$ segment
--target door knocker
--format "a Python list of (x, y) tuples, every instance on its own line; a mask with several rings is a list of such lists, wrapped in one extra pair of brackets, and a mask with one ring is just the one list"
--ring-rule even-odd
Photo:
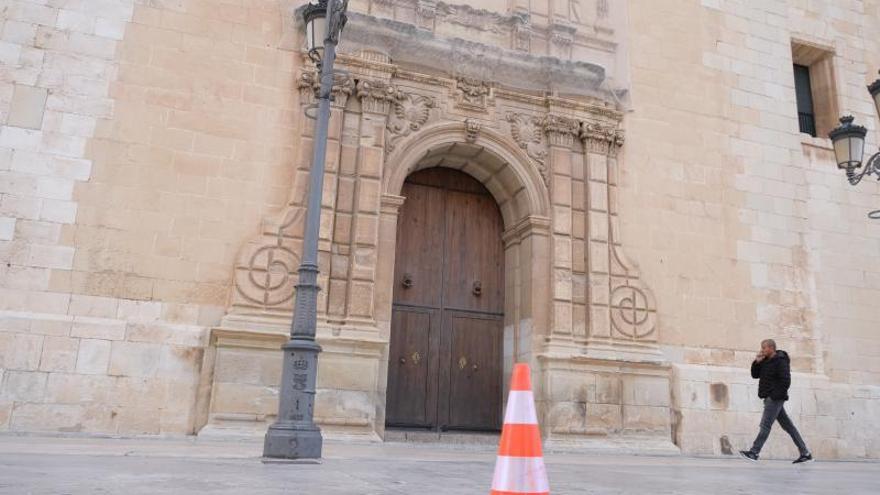
[(403, 280), (402, 278), (401, 285), (406, 289), (411, 288), (413, 285), (412, 275), (408, 273), (403, 275)]
[(478, 280), (473, 283), (473, 294), (478, 297), (481, 296), (482, 292), (482, 286), (481, 281)]
[(411, 355), (411, 359), (414, 365), (418, 365), (421, 359), (420, 353), (417, 351)]
[(462, 356), (461, 356), (458, 362), (459, 366), (459, 367), (462, 371), (467, 365), (467, 361), (466, 357)]

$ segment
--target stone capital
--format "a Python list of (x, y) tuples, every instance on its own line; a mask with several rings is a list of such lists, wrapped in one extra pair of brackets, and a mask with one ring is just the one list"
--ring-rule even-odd
[(590, 152), (613, 156), (615, 155), (624, 142), (624, 132), (615, 125), (597, 122), (582, 122), (580, 130), (580, 138), (584, 141), (585, 147)]
[(568, 117), (551, 114), (542, 118), (540, 124), (547, 137), (550, 146), (570, 148), (573, 146), (575, 138), (579, 135), (580, 125), (578, 121)]
[(357, 85), (357, 96), (360, 100), (364, 112), (386, 115), (390, 112), (393, 102), (400, 99), (405, 95), (393, 85), (385, 81), (373, 80), (360, 80)]
[[(302, 104), (310, 104), (314, 102), (320, 90), (320, 74), (315, 70), (304, 70), (300, 75), (297, 81), (297, 87), (300, 92)], [(348, 100), (354, 89), (354, 80), (349, 76), (340, 74), (334, 77), (333, 83), (331, 91), (332, 105), (336, 107), (344, 107)]]

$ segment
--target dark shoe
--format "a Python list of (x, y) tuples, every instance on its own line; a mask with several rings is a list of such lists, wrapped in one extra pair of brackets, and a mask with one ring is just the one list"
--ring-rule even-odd
[(809, 462), (813, 461), (812, 455), (809, 453), (801, 455), (798, 459), (797, 459), (793, 461), (793, 464), (796, 464)]
[(750, 451), (739, 451), (740, 455), (744, 458), (754, 462), (758, 462), (758, 455)]

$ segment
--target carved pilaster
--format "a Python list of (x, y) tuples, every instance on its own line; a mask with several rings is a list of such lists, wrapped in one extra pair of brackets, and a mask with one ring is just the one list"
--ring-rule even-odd
[(549, 145), (570, 148), (573, 146), (575, 138), (579, 136), (580, 126), (579, 122), (570, 118), (551, 114), (542, 118), (541, 122), (541, 126), (546, 134)]
[(366, 112), (380, 114), (388, 114), (394, 101), (403, 97), (403, 93), (391, 84), (383, 81), (378, 81), (360, 80), (357, 85), (357, 97), (361, 100), (362, 110)]

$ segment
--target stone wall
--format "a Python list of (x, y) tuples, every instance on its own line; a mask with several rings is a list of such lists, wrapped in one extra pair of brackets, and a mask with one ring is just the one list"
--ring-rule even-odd
[[(627, 120), (628, 141), (623, 172), (623, 236), (657, 294), (660, 328), (666, 355), (675, 368), (673, 401), (676, 411), (675, 439), (686, 453), (721, 453), (721, 437), (726, 435), (736, 448), (748, 446), (757, 430), (760, 406), (747, 368), (761, 339), (773, 336), (793, 357), (794, 389), (789, 407), (809, 444), (823, 457), (880, 457), (877, 417), (880, 406), (880, 312), (876, 311), (880, 294), (880, 224), (868, 220), (865, 213), (878, 207), (878, 186), (870, 180), (853, 189), (833, 161), (829, 139), (799, 134), (792, 71), (792, 42), (831, 51), (835, 86), (828, 99), (869, 129), (868, 143), (877, 143), (877, 116), (864, 85), (876, 78), (878, 45), (870, 30), (878, 18), (878, 2), (831, 2), (705, 0), (698, 2), (633, 2), (630, 7), (633, 78), (633, 111)], [(795, 450), (778, 431), (769, 444), (768, 455), (791, 456)]]
[(0, 429), (100, 432), (126, 434), (193, 433), (197, 390), (208, 330), (223, 315), (231, 280), (231, 266), (243, 238), (257, 230), (262, 213), (283, 205), (288, 196), (298, 106), (293, 81), (297, 57), (291, 52), (277, 49), (284, 17), (279, 1), (222, 2), (191, 0), (176, 2), (13, 0), (5, 4), (1, 24), (0, 146)]

